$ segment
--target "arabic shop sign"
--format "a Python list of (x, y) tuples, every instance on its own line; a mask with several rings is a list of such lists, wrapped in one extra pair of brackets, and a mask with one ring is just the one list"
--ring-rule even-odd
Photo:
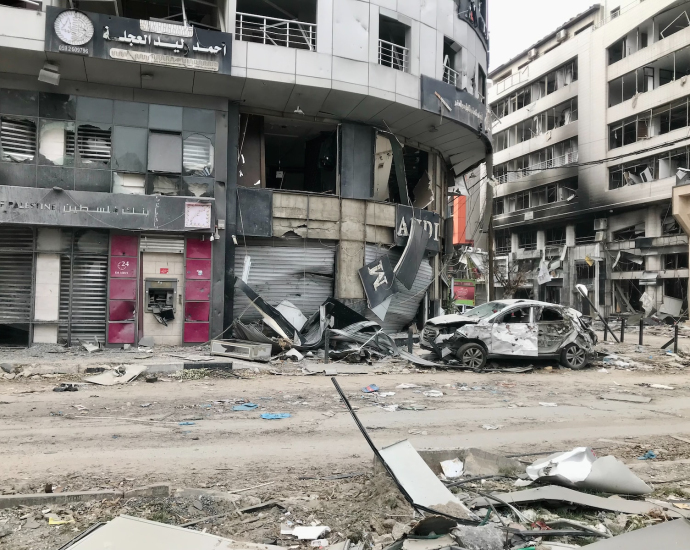
[(231, 62), (232, 34), (170, 23), (125, 18), (47, 6), (45, 46), (46, 51), (75, 54), (98, 58), (185, 69), (230, 74)]
[[(0, 186), (0, 223), (72, 227), (82, 227), (133, 230), (190, 231), (185, 226), (185, 205), (191, 199), (183, 197), (167, 197), (151, 195), (127, 195), (98, 193), (79, 191), (54, 191), (42, 188), (26, 188), (7, 186)], [(210, 227), (215, 226), (215, 221), (211, 219)]]
[(406, 246), (411, 229), (411, 223), (412, 219), (418, 220), (424, 229), (429, 235), (429, 239), (426, 246), (426, 250), (434, 255), (440, 251), (440, 245), (441, 223), (440, 217), (437, 213), (397, 204), (395, 238), (397, 246)]
[(468, 92), (461, 90), (450, 84), (422, 75), (421, 80), (421, 105), (423, 110), (439, 114), (444, 117), (457, 121), (477, 130), (481, 127), (483, 131), (492, 129), (486, 106), (478, 99)]

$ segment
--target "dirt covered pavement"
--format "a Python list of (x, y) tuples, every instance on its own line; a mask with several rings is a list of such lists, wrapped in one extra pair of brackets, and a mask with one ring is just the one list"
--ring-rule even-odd
[[(178, 525), (204, 517), (227, 514), (192, 527), (235, 539), (291, 545), (280, 533), (281, 522), (320, 522), (331, 527), (328, 540), (366, 540), (375, 546), (393, 542), (391, 533), (411, 524), (413, 511), (385, 476), (373, 475), (373, 455), (338, 396), (329, 376), (305, 374), (304, 363), (276, 363), (234, 371), (235, 375), (191, 371), (161, 377), (153, 384), (140, 379), (118, 386), (81, 385), (78, 392), (52, 392), (59, 382), (81, 382), (82, 375), (35, 374), (0, 379), (0, 457), (2, 461), (1, 494), (43, 493), (47, 484), (56, 492), (106, 489), (125, 490), (158, 482), (171, 484), (170, 498), (126, 498), (0, 510), (0, 541), (6, 548), (55, 549), (95, 522), (106, 521), (122, 513)], [(687, 498), (683, 489), (690, 490), (690, 443), (672, 437), (690, 440), (690, 358), (659, 351), (658, 346), (601, 344), (601, 348), (616, 356), (577, 373), (547, 364), (525, 374), (419, 370), (397, 360), (365, 367), (369, 374), (337, 375), (341, 385), (378, 448), (409, 438), (416, 449), (445, 449), (474, 447), (531, 462), (539, 454), (591, 445), (599, 455), (613, 454), (628, 464), (637, 475), (652, 485), (657, 496)], [(237, 509), (275, 500), (282, 506), (238, 514)], [(610, 395), (651, 397), (648, 403), (601, 399)], [(482, 489), (512, 490), (511, 483), (486, 481)], [(50, 526), (46, 518), (51, 512), (74, 523)], [(265, 420), (261, 413), (289, 413), (289, 418)], [(175, 494), (181, 488), (207, 489), (207, 493)], [(3, 359), (20, 365), (19, 352), (5, 354)], [(380, 394), (365, 394), (361, 388), (375, 383)], [(258, 406), (245, 412), (232, 409), (247, 402)], [(636, 458), (651, 450), (658, 458), (643, 461)]]

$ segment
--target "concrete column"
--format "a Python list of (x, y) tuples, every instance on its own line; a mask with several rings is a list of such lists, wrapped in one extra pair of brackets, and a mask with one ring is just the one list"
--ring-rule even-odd
[(565, 230), (566, 238), (566, 247), (573, 247), (576, 245), (576, 241), (575, 224), (570, 224), (566, 226)]
[(512, 233), (511, 234), (511, 252), (516, 254), (519, 248), (518, 234), (514, 232)]
[(225, 0), (224, 21), (225, 28), (225, 32), (235, 34), (236, 6), (236, 0)]
[(60, 280), (60, 254), (38, 253), (36, 259), (36, 276), (34, 302), (34, 321), (47, 322), (53, 322), (48, 324), (35, 325), (33, 343), (57, 343), (59, 314)]
[(546, 240), (545, 231), (543, 230), (538, 230), (537, 233), (537, 250), (542, 251), (544, 251), (546, 246)]
[(225, 214), (226, 228), (224, 233), (225, 241), (224, 303), (223, 322), (224, 329), (231, 325), (233, 321), (235, 246), (233, 239), (237, 231), (237, 208), (236, 204), (237, 194), (237, 173), (239, 126), (239, 105), (235, 103), (229, 103), (228, 110), (227, 141), (227, 170), (226, 193), (226, 209)]

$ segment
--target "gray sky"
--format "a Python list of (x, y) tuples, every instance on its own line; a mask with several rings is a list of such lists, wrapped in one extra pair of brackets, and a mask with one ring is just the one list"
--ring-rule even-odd
[(597, 2), (596, 0), (489, 0), (490, 62), (490, 70), (495, 69), (539, 40), (573, 17)]

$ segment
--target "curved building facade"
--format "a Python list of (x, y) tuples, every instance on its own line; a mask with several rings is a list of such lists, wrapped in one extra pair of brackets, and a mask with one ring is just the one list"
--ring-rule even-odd
[[(2, 0), (0, 10), (0, 342), (20, 343), (95, 340), (114, 346), (136, 343), (145, 335), (162, 344), (203, 343), (224, 331), (237, 318), (250, 322), (258, 317), (245, 295), (234, 290), (236, 274), (273, 306), (287, 299), (309, 317), (328, 296), (339, 299), (397, 331), (437, 310), (449, 291), (439, 275), (448, 227), (447, 190), (458, 176), (486, 161), (492, 147), (486, 114), (488, 32), (485, 1), (333, 0), (90, 1), (29, 3)], [(427, 237), (421, 265), (407, 274), (411, 288), (394, 281), (394, 295), (374, 312), (359, 271), (385, 257), (395, 268), (409, 240), (416, 219)]]

